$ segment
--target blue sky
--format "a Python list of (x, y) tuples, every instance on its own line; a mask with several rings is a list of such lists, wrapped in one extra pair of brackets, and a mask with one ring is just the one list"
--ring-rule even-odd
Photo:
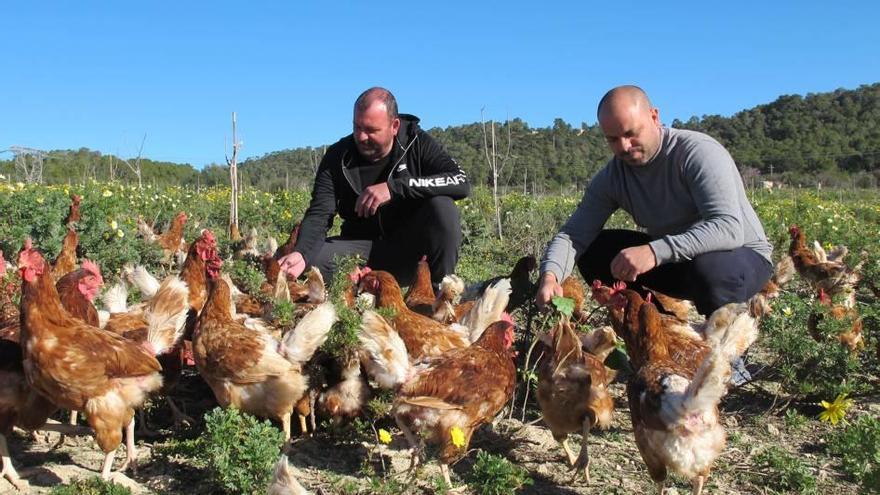
[(223, 2), (7, 2), (2, 9), (0, 36), (0, 150), (19, 144), (47, 150), (86, 147), (127, 157), (135, 156), (145, 133), (144, 157), (192, 164), (197, 167), (222, 160), (232, 110), (238, 113), (243, 158), (299, 146), (329, 144), (350, 132), (352, 102), (359, 92), (372, 85), (388, 86), (397, 96), (402, 112), (418, 114), (425, 128), (477, 122), (484, 106), (487, 118), (520, 117), (536, 128), (551, 125), (556, 117), (576, 125), (595, 122), (595, 106), (604, 91), (617, 84), (636, 83), (647, 90), (665, 123), (705, 114), (728, 115), (786, 94), (827, 91), (880, 81), (880, 3), (874, 2), (456, 2)]

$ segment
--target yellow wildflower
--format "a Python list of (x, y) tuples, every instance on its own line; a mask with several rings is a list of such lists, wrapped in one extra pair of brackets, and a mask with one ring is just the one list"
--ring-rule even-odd
[(112, 191), (111, 191), (108, 189), (104, 189), (102, 193), (102, 196), (105, 197), (109, 197), (113, 195)]
[(115, 220), (111, 220), (109, 223), (109, 225), (112, 230), (116, 230), (118, 229), (118, 225), (116, 221)]
[(378, 432), (378, 437), (380, 442), (384, 444), (388, 444), (392, 441), (392, 437), (390, 433), (388, 431), (384, 429), (379, 429)]
[(848, 409), (852, 406), (853, 400), (847, 398), (847, 394), (839, 394), (833, 402), (821, 401), (819, 405), (825, 409), (819, 415), (819, 419), (824, 422), (831, 422), (834, 426), (840, 421), (844, 419)]
[(38, 197), (37, 196), (36, 201), (39, 204), (43, 204), (44, 202), (44, 198), (42, 197)]
[(116, 234), (118, 238), (122, 238), (124, 237), (124, 233), (121, 229), (117, 229)]
[(455, 426), (450, 429), (450, 435), (453, 445), (458, 448), (461, 448), (465, 446), (465, 437), (463, 432), (461, 428), (457, 426)]
[(793, 311), (790, 306), (789, 308), (788, 306), (784, 308), (783, 307), (782, 312), (785, 317), (790, 317), (793, 313)]

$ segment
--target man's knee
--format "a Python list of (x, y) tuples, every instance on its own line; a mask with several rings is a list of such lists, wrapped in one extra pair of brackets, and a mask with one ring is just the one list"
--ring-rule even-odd
[(745, 302), (759, 290), (769, 276), (770, 272), (765, 265), (769, 265), (758, 255), (745, 247), (729, 251), (721, 251), (703, 254), (694, 258), (694, 274), (698, 290), (703, 296), (697, 302), (699, 312), (706, 314), (710, 313), (719, 307), (729, 303), (738, 303)]

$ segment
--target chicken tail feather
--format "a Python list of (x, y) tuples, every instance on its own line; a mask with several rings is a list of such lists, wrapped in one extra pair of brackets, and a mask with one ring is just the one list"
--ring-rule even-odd
[(359, 338), (361, 345), (361, 359), (369, 376), (373, 378), (381, 388), (394, 389), (404, 383), (412, 373), (408, 355), (404, 342), (397, 333), (383, 317), (371, 310), (364, 311)]
[(319, 347), (324, 343), (331, 328), (338, 318), (335, 308), (331, 302), (324, 302), (303, 317), (293, 330), (286, 335), (282, 344), (284, 356), (292, 363), (306, 363)]
[(154, 354), (159, 356), (175, 346), (183, 334), (189, 309), (188, 292), (187, 284), (176, 276), (170, 276), (161, 283), (155, 295), (150, 301), (144, 316), (147, 323), (148, 333), (147, 342)]
[(483, 295), (470, 310), (467, 315), (463, 316), (460, 323), (470, 329), (470, 342), (476, 342), (489, 325), (502, 319), (502, 315), (509, 301), (511, 290), (511, 280), (505, 277), (486, 289)]

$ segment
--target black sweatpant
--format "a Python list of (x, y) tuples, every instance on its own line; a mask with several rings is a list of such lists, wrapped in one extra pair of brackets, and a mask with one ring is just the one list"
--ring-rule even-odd
[[(638, 291), (644, 286), (670, 296), (693, 301), (699, 314), (707, 316), (723, 305), (734, 302), (745, 302), (760, 290), (772, 274), (772, 264), (752, 249), (741, 247), (732, 250), (709, 252), (695, 257), (688, 261), (661, 265), (637, 277), (636, 282), (627, 284)], [(598, 278), (606, 285), (615, 282), (610, 272), (611, 261), (622, 249), (646, 244), (653, 239), (646, 234), (627, 230), (603, 230), (579, 259), (578, 267), (587, 284)]]
[(416, 208), (384, 239), (356, 239), (337, 236), (326, 239), (311, 265), (318, 267), (328, 284), (336, 268), (336, 258), (358, 253), (367, 260), (367, 266), (376, 270), (383, 270), (392, 273), (402, 286), (410, 285), (414, 278), (417, 263), (422, 256), (426, 256), (431, 270), (432, 283), (438, 284), (444, 276), (453, 273), (458, 260), (462, 236), (459, 211), (453, 200), (446, 196), (435, 196), (416, 203)]

